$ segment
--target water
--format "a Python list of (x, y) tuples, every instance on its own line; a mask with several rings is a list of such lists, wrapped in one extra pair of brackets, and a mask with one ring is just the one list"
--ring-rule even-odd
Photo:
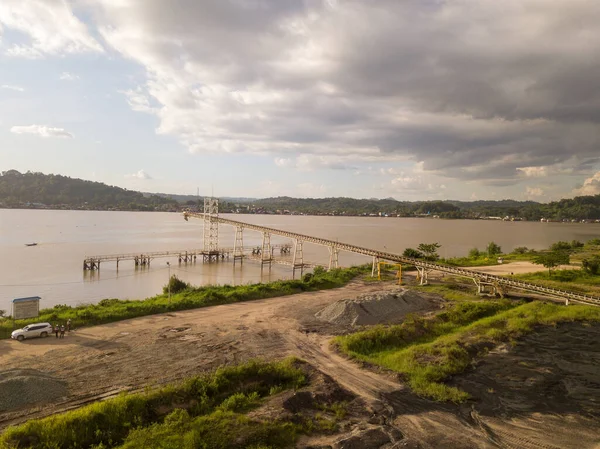
[[(60, 304), (75, 304), (95, 302), (105, 298), (140, 299), (159, 293), (168, 280), (169, 270), (165, 262), (171, 261), (171, 273), (192, 284), (235, 284), (291, 278), (291, 267), (275, 265), (270, 273), (266, 269), (262, 276), (259, 264), (251, 261), (244, 262), (243, 270), (229, 262), (214, 264), (178, 264), (176, 259), (154, 258), (149, 269), (135, 269), (132, 261), (121, 261), (118, 272), (114, 263), (103, 263), (100, 272), (83, 272), (82, 263), (85, 256), (94, 255), (202, 248), (202, 221), (195, 218), (186, 223), (181, 214), (166, 213), (75, 211), (18, 210), (0, 209), (0, 308), (10, 312), (12, 298), (27, 296), (42, 296), (41, 308)], [(541, 249), (559, 240), (586, 240), (600, 236), (600, 226), (595, 224), (513, 222), (403, 218), (246, 215), (222, 215), (233, 219), (398, 253), (424, 242), (439, 242), (442, 246), (439, 252), (442, 257), (463, 256), (474, 246), (483, 249), (492, 239), (507, 252), (518, 246)], [(304, 244), (304, 260), (325, 263), (329, 258), (327, 248)], [(234, 228), (220, 225), (221, 246), (232, 247), (234, 242)], [(344, 266), (371, 261), (363, 256), (340, 252), (340, 264)], [(245, 230), (244, 245), (261, 245), (262, 234)], [(273, 235), (271, 243), (282, 243), (290, 241)], [(26, 247), (29, 242), (38, 242), (38, 246)]]

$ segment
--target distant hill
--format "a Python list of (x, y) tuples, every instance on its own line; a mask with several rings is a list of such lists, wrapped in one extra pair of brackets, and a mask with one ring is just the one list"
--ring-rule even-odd
[[(512, 217), (527, 220), (539, 220), (543, 218), (553, 220), (600, 220), (600, 195), (564, 199), (546, 204), (529, 201), (504, 200), (453, 201), (398, 201), (392, 198), (381, 199), (360, 199), (340, 197), (332, 198), (304, 198), (278, 197), (258, 199), (243, 197), (221, 197), (219, 212), (256, 213), (287, 213), (294, 214), (367, 216), (372, 215), (409, 216), (438, 216), (442, 218), (463, 218)], [(23, 174), (14, 169), (0, 173), (0, 207), (17, 207), (114, 210), (143, 210), (154, 211), (178, 210), (183, 207), (200, 208), (197, 195), (158, 194), (142, 193), (100, 183), (57, 175), (27, 172)]]
[(139, 192), (107, 185), (103, 183), (84, 180), (57, 175), (34, 172), (20, 173), (14, 169), (0, 173), (0, 207), (18, 207), (80, 209), (97, 209), (106, 210), (110, 209), (123, 210), (168, 210), (175, 209), (178, 205), (177, 201), (153, 195), (146, 196)]
[[(196, 202), (199, 197), (201, 200), (205, 196), (189, 195), (176, 194), (160, 193), (143, 193), (146, 195), (156, 195), (165, 198), (173, 199), (181, 203), (192, 201)], [(220, 200), (225, 201), (232, 203), (249, 203), (257, 200), (256, 198), (238, 197), (219, 197)]]
[(529, 201), (504, 200), (494, 201), (482, 200), (470, 202), (458, 201), (398, 201), (394, 199), (381, 199), (327, 198), (303, 199), (287, 197), (266, 198), (254, 201), (252, 205), (255, 210), (262, 212), (288, 211), (292, 213), (348, 215), (381, 215), (414, 216), (434, 215), (444, 218), (463, 218), (508, 217), (520, 218), (526, 220), (539, 220), (543, 218), (554, 220), (600, 220), (600, 195), (578, 197), (571, 199), (564, 199), (546, 204)]

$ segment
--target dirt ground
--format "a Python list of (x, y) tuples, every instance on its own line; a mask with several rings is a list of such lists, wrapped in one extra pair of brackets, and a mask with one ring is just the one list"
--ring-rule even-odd
[[(551, 341), (537, 333), (514, 351), (493, 353), (478, 369), (454, 380), (477, 398), (466, 406), (442, 405), (415, 397), (393, 375), (365, 369), (337, 354), (329, 345), (330, 337), (350, 330), (316, 320), (315, 313), (333, 302), (363, 294), (398, 289), (394, 284), (356, 282), (337, 289), (146, 317), (73, 331), (64, 340), (49, 338), (20, 342), (0, 340), (0, 375), (18, 370), (51, 378), (67, 385), (67, 395), (50, 402), (12, 408), (0, 403), (0, 429), (24, 420), (78, 407), (88, 402), (112, 396), (123, 390), (140, 390), (149, 385), (161, 385), (227, 364), (238, 363), (254, 357), (269, 358), (294, 355), (305, 360), (364, 401), (375, 422), (394, 427), (406, 437), (398, 447), (429, 448), (600, 448), (600, 421), (594, 411), (600, 404), (600, 328), (579, 326), (577, 334), (570, 328)], [(442, 304), (439, 299), (430, 298), (431, 310), (439, 310)], [(528, 371), (516, 371), (512, 379), (513, 367), (525, 370), (523, 362), (528, 363)], [(553, 407), (542, 408), (542, 403), (554, 403)], [(556, 396), (547, 395), (556, 389)], [(547, 380), (549, 387), (541, 386)]]
[[(496, 275), (522, 274), (543, 271), (546, 269), (542, 266), (528, 261), (516, 261), (514, 262), (506, 263), (499, 265), (473, 267), (469, 267), (470, 270), (483, 272)], [(576, 269), (580, 266), (562, 265), (556, 268), (559, 269)]]

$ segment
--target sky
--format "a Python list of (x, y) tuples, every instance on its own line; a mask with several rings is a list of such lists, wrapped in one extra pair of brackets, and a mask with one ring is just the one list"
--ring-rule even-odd
[(37, 171), (93, 180), (141, 191), (224, 196), (265, 197), (271, 196), (424, 199), (505, 199), (548, 201), (579, 195), (600, 194), (600, 4), (594, 0), (6, 0), (0, 1), (0, 170)]

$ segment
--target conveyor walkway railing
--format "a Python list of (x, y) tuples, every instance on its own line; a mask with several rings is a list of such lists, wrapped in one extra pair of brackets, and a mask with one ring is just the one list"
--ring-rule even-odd
[[(307, 235), (259, 225), (242, 222), (221, 217), (211, 217), (211, 219), (216, 220), (220, 223), (264, 233), (272, 234), (350, 252), (399, 263), (408, 264), (428, 270), (453, 274), (466, 277), (488, 283), (494, 283), (500, 286), (508, 287), (529, 292), (542, 294), (586, 304), (600, 306), (600, 297), (549, 287), (543, 285), (521, 281), (505, 276), (494, 275), (482, 272), (411, 258), (396, 254), (331, 240)], [(204, 213), (184, 212), (184, 218), (192, 217), (204, 219)]]

